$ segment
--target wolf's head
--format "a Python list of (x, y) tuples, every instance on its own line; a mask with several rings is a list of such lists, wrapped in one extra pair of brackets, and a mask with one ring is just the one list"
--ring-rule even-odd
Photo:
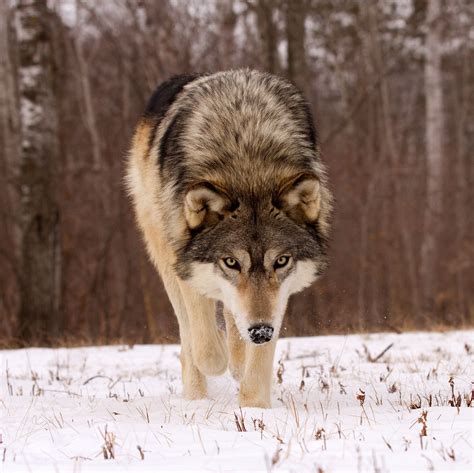
[(177, 270), (180, 275), (202, 294), (221, 300), (234, 316), (236, 324), (243, 339), (257, 344), (266, 342), (278, 334), (290, 295), (295, 293), (310, 285), (326, 267), (326, 229), (321, 226), (326, 216), (320, 221), (321, 213), (327, 213), (324, 201), (326, 191), (318, 176), (307, 173), (290, 176), (267, 193), (260, 190), (257, 194), (248, 192), (238, 195), (207, 181), (193, 186), (187, 191), (184, 204), (186, 221), (192, 236), (178, 254)]

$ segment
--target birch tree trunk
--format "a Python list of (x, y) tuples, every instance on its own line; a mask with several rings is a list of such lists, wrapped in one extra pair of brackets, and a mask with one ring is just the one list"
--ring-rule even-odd
[(426, 203), (424, 217), (424, 233), (421, 251), (421, 272), (423, 284), (423, 292), (425, 304), (428, 310), (433, 310), (436, 291), (436, 275), (439, 270), (437, 266), (440, 222), (442, 221), (442, 167), (443, 145), (444, 117), (442, 90), (441, 37), (441, 23), (440, 19), (441, 11), (440, 0), (430, 0), (427, 4), (427, 16), (426, 21), (427, 27), (425, 64), (424, 68), (426, 119), (426, 167), (427, 173), (426, 196)]
[(15, 26), (18, 48), (18, 75), (21, 141), (20, 177), (22, 240), (20, 331), (24, 341), (44, 344), (58, 335), (60, 329), (59, 316), (60, 245), (59, 236), (59, 211), (56, 199), (56, 168), (58, 164), (59, 147), (58, 138), (58, 123), (53, 82), (55, 66), (54, 61), (52, 31), (52, 18), (48, 10), (46, 0), (18, 0), (15, 11)]
[(0, 128), (0, 138), (5, 150), (5, 158), (10, 168), (18, 168), (18, 163), (14, 156), (18, 154), (18, 136), (19, 130), (16, 97), (16, 92), (14, 82), (14, 64), (12, 64), (11, 56), (13, 48), (13, 42), (10, 34), (11, 18), (7, 0), (0, 0)]
[(18, 223), (12, 216), (18, 214), (17, 204), (18, 200), (17, 188), (12, 184), (18, 179), (20, 146), (19, 133), (19, 117), (17, 99), (17, 91), (15, 85), (15, 66), (12, 60), (12, 54), (14, 50), (14, 40), (12, 33), (12, 17), (8, 0), (0, 0), (0, 144), (2, 151), (0, 162), (0, 169), (1, 173), (0, 180), (0, 196), (3, 200), (5, 206), (2, 210), (6, 221), (8, 217), (8, 222), (2, 221), (2, 230), (4, 239), (8, 238), (9, 242), (13, 251), (8, 255), (15, 264), (19, 256), (18, 251), (18, 245), (20, 238)]
[(17, 216), (18, 212), (18, 195), (17, 188), (14, 184), (18, 178), (19, 160), (19, 124), (14, 72), (14, 66), (11, 54), (14, 49), (14, 39), (12, 33), (12, 17), (8, 0), (0, 0), (0, 233), (1, 237), (0, 258), (0, 318), (2, 322), (0, 332), (6, 338), (16, 337), (16, 322), (15, 318), (18, 312), (17, 301), (12, 300), (11, 294), (16, 294), (19, 286), (19, 274), (18, 269), (20, 236)]

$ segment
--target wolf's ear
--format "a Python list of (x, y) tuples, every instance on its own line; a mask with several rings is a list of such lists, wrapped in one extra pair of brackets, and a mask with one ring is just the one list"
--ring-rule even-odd
[(220, 192), (213, 186), (207, 183), (202, 183), (191, 188), (187, 193), (185, 197), (185, 218), (190, 229), (195, 229), (201, 226), (208, 225), (212, 225), (216, 223), (225, 216), (230, 205), (230, 200), (224, 194)]
[(281, 208), (295, 221), (310, 223), (314, 223), (318, 218), (320, 210), (321, 196), (321, 189), (320, 182), (316, 176), (304, 174), (291, 181), (281, 192), (279, 200), (281, 204)]

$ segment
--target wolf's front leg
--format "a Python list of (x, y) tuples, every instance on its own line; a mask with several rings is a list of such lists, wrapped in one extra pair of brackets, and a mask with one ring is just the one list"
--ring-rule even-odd
[(228, 358), (227, 349), (223, 332), (217, 327), (214, 301), (201, 295), (184, 282), (180, 280), (180, 286), (185, 305), (189, 323), (189, 330), (193, 361), (201, 373), (212, 376), (221, 375), (227, 368)]
[(226, 327), (226, 331), (229, 354), (229, 368), (231, 373), (235, 380), (240, 381), (243, 376), (245, 368), (245, 362), (246, 344), (236, 326), (232, 313), (224, 307), (224, 315)]
[(192, 400), (205, 398), (207, 394), (206, 379), (194, 362), (192, 354), (191, 333), (189, 319), (182, 294), (178, 284), (178, 281), (173, 272), (171, 267), (163, 264), (160, 272), (167, 292), (178, 320), (181, 345), (180, 362), (181, 360), (183, 390), (183, 394), (186, 399)]
[(276, 343), (276, 339), (262, 345), (258, 345), (251, 343), (246, 346), (246, 351), (245, 370), (243, 378), (240, 384), (240, 392), (239, 399), (241, 407), (250, 407), (271, 408), (271, 392), (273, 369), (273, 361)]

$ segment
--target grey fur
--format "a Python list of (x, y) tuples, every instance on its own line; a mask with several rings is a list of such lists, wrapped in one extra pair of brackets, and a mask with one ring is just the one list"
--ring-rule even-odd
[[(190, 262), (215, 262), (236, 247), (243, 248), (251, 254), (253, 269), (261, 268), (265, 249), (278, 247), (296, 258), (314, 260), (316, 272), (320, 274), (328, 264), (326, 254), (332, 198), (327, 188), (324, 167), (320, 160), (317, 139), (308, 105), (301, 93), (288, 81), (269, 74), (246, 70), (239, 70), (198, 77), (183, 88), (150, 139), (155, 144), (151, 148), (158, 156), (151, 156), (157, 163), (161, 177), (172, 197), (172, 210), (167, 210), (170, 227), (177, 228), (174, 221), (180, 213), (187, 190), (200, 183), (213, 183), (229, 198), (228, 217), (221, 217), (195, 231), (189, 229), (179, 234), (170, 231), (170, 238), (177, 252), (176, 272), (185, 280), (190, 274)], [(283, 212), (279, 200), (283, 182), (292, 176), (305, 173), (317, 176), (322, 185), (321, 210), (317, 221), (309, 224), (294, 219)]]

